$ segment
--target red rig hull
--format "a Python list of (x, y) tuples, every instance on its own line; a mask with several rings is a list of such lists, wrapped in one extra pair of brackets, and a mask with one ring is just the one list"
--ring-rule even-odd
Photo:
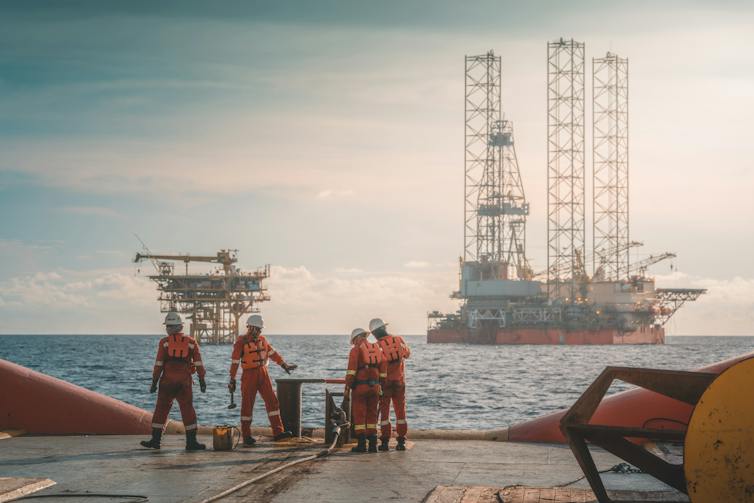
[(477, 330), (450, 328), (434, 328), (427, 331), (427, 343), (456, 343), (502, 345), (577, 345), (665, 344), (665, 338), (664, 327), (646, 326), (631, 332), (622, 332), (613, 328), (569, 330), (552, 327), (528, 327), (487, 329)]

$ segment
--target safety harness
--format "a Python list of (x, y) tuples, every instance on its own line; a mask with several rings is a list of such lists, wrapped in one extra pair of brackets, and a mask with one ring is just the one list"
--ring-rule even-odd
[(366, 385), (373, 386), (379, 384), (379, 380), (370, 379), (368, 380), (355, 380), (354, 382), (354, 386), (365, 384)]
[(387, 335), (379, 340), (379, 344), (388, 362), (391, 363), (400, 362), (405, 356), (405, 347), (401, 340), (392, 335)]
[[(359, 347), (358, 370), (367, 369), (378, 369), (381, 361), (383, 357), (382, 352), (378, 344), (368, 342), (364, 342)], [(362, 384), (373, 386), (379, 384), (379, 380), (374, 378), (368, 379), (354, 380), (354, 386)], [(377, 374), (380, 371), (376, 370)]]
[(189, 362), (190, 356), (193, 346), (190, 339), (182, 334), (172, 334), (167, 337), (167, 341), (165, 344), (168, 361), (176, 361)]
[(253, 369), (268, 365), (267, 364), (268, 358), (267, 345), (265, 340), (260, 337), (255, 341), (252, 340), (244, 344), (241, 365), (243, 369)]

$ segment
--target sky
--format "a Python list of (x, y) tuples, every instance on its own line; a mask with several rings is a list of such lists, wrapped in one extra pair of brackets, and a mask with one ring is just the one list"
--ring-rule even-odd
[(448, 294), (457, 288), (457, 260), (463, 249), (463, 56), (494, 51), (503, 58), (503, 114), (514, 123), (518, 160), (531, 210), (528, 227), (528, 253), (537, 271), (546, 261), (546, 41), (564, 37), (584, 41), (588, 60), (612, 51), (630, 60), (630, 184), (631, 238), (646, 243), (632, 258), (673, 250), (679, 258), (652, 268), (659, 286), (709, 288), (709, 294), (680, 311), (667, 327), (670, 335), (754, 335), (754, 220), (754, 144), (751, 140), (754, 105), (754, 6), (751, 2), (653, 1), (531, 1), (322, 1), (248, 2), (232, 1), (56, 1), (0, 3), (0, 333), (157, 333), (161, 327), (155, 287), (131, 258), (141, 248), (135, 233), (155, 252), (211, 254), (222, 248), (238, 249), (242, 269), (272, 264), (268, 286), (272, 301), (261, 306), (270, 333), (313, 334), (346, 333), (377, 315), (386, 318), (398, 333), (419, 334), (426, 330), (426, 311), (456, 309)]

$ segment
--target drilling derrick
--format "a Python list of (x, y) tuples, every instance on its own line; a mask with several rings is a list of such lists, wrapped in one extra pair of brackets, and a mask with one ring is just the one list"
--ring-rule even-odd
[(592, 59), (592, 80), (593, 184), (593, 235), (594, 271), (595, 275), (599, 262), (604, 281), (620, 281), (629, 277), (629, 206), (628, 121), (628, 60), (608, 52), (605, 57)]
[(461, 270), (460, 290), (454, 296), (465, 300), (458, 319), (472, 329), (477, 329), (485, 325), (504, 326), (506, 322), (505, 303), (514, 298), (537, 294), (537, 286), (529, 280), (533, 276), (526, 257), (526, 221), (529, 211), (517, 162), (512, 122), (503, 118), (501, 100), (501, 58), (491, 51), (483, 55), (465, 57), (465, 129), (464, 254)]
[(496, 148), (491, 140), (494, 126), (501, 121), (500, 85), (501, 81), (501, 58), (491, 51), (484, 55), (465, 57), (465, 190), (464, 211), (465, 215), (464, 254), (464, 261), (482, 261), (500, 264), (502, 257), (502, 242), (503, 238), (502, 215), (500, 209), (500, 186), (502, 179), (495, 157)]
[(516, 155), (512, 121), (502, 120), (495, 124), (491, 141), (496, 148), (496, 154), (499, 164), (497, 169), (500, 174), (500, 204), (502, 209), (503, 249), (502, 261), (509, 266), (508, 278), (513, 274), (519, 279), (531, 279), (533, 273), (526, 256), (526, 218), (529, 213), (529, 206), (526, 200)]
[(585, 195), (584, 158), (585, 154), (584, 69), (585, 45), (581, 43), (562, 39), (548, 43), (547, 86), (548, 113), (547, 118), (548, 152), (548, 221), (547, 272), (548, 294), (552, 297), (567, 297), (571, 302), (581, 296), (579, 278), (583, 273), (585, 254)]
[[(270, 270), (269, 265), (252, 272), (243, 272), (236, 267), (237, 255), (235, 250), (221, 250), (214, 256), (152, 254), (147, 248), (146, 253), (137, 253), (134, 259), (135, 264), (149, 259), (155, 269), (155, 274), (148, 277), (157, 284), (161, 312), (176, 311), (184, 315), (190, 324), (189, 333), (201, 343), (220, 344), (232, 344), (239, 334), (239, 320), (242, 315), (258, 310), (254, 304), (270, 299), (262, 283), (269, 276)], [(209, 273), (197, 274), (189, 271), (190, 262), (217, 264), (216, 268)], [(183, 271), (176, 271), (176, 263), (184, 263)]]
[(484, 264), (483, 279), (506, 279), (516, 276), (521, 277), (529, 270), (525, 252), (525, 228), (529, 207), (526, 201), (516, 156), (512, 123), (501, 119), (501, 58), (491, 51), (482, 56), (466, 56), (465, 117), (465, 234), (464, 261)]

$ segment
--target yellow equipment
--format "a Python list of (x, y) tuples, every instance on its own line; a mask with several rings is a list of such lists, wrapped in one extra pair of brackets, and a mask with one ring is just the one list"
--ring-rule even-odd
[[(213, 449), (216, 451), (229, 451), (235, 449), (241, 438), (241, 432), (237, 427), (229, 425), (218, 425), (213, 428)], [(234, 439), (237, 433), (237, 437)]]
[[(717, 375), (706, 372), (692, 372), (620, 367), (607, 367), (561, 419), (561, 428), (599, 503), (613, 502), (605, 487), (589, 450), (588, 444), (599, 446), (687, 495), (692, 503), (754, 503), (754, 384), (754, 358), (745, 358)], [(689, 423), (685, 429), (661, 429), (630, 426), (594, 424), (591, 420), (603, 397), (614, 380), (620, 380), (647, 389), (693, 406)], [(642, 444), (648, 441), (683, 444), (683, 465), (672, 463), (646, 450)]]
[(708, 387), (695, 407), (687, 431), (684, 446), (684, 469), (689, 497), (693, 503), (754, 502), (754, 359), (747, 359), (722, 372)]

